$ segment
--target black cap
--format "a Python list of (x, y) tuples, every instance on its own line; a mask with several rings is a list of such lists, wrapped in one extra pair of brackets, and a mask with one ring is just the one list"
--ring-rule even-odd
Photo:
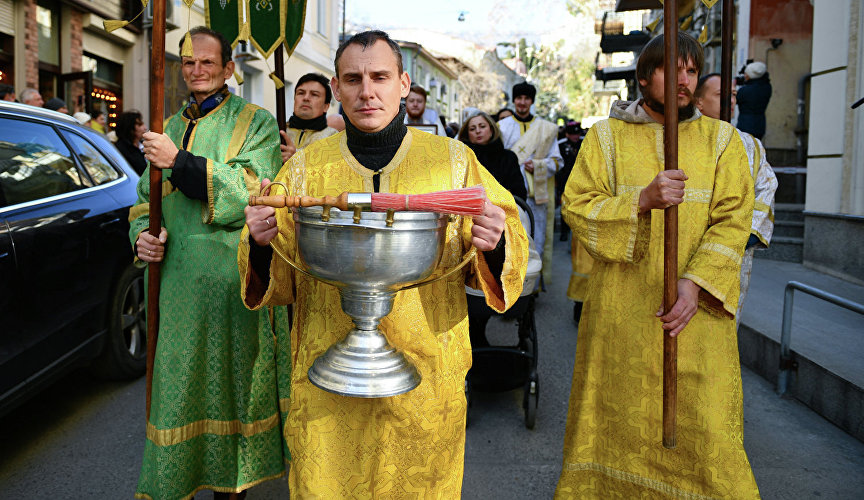
[(526, 82), (522, 82), (514, 85), (512, 92), (512, 97), (514, 101), (518, 97), (523, 95), (528, 97), (534, 102), (536, 95), (536, 88), (532, 85)]
[(576, 134), (581, 132), (581, 123), (574, 121), (568, 121), (565, 125), (565, 133), (570, 134)]
[(44, 108), (55, 111), (63, 107), (66, 107), (66, 102), (61, 99), (55, 97), (50, 99), (44, 104)]

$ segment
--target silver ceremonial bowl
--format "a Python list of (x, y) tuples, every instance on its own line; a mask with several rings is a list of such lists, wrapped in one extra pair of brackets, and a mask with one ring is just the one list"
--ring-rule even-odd
[(342, 310), (353, 319), (354, 326), (344, 339), (331, 346), (325, 353), (316, 359), (308, 372), (309, 381), (323, 390), (346, 396), (371, 398), (392, 396), (408, 392), (419, 385), (421, 378), (416, 368), (403, 354), (391, 347), (378, 327), (379, 321), (391, 311), (393, 300), (398, 291), (425, 279), (436, 269), (443, 251), (448, 217), (437, 213), (423, 212), (404, 212), (388, 213), (366, 212), (357, 220), (356, 213), (331, 208), (322, 221), (322, 207), (306, 207), (297, 209), (295, 220), (299, 264), (303, 271), (340, 289)]

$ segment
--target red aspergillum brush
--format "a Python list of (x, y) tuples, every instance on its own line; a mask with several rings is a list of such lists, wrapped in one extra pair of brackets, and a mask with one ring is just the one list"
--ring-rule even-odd
[(466, 188), (420, 194), (372, 193), (343, 193), (337, 197), (329, 196), (322, 197), (277, 195), (273, 196), (250, 196), (249, 205), (264, 205), (276, 208), (288, 207), (331, 206), (345, 211), (356, 207), (368, 208), (378, 212), (390, 210), (399, 211), (414, 211), (435, 212), (455, 215), (474, 216), (483, 214), (486, 197), (484, 188), (480, 185)]

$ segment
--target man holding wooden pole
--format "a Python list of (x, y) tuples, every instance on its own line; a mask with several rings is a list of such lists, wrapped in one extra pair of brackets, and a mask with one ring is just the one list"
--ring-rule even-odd
[[(687, 34), (677, 33), (678, 169), (664, 170), (664, 35), (655, 37), (644, 49), (636, 65), (642, 100), (614, 103), (609, 119), (597, 123), (587, 134), (564, 192), (561, 214), (596, 262), (581, 320), (565, 441), (563, 467), (556, 498), (638, 498), (647, 496), (685, 498), (758, 498), (759, 494), (742, 443), (742, 395), (734, 317), (737, 309), (740, 264), (753, 210), (753, 187), (744, 147), (731, 125), (701, 116), (693, 105), (693, 93), (704, 61), (700, 44)], [(674, 448), (663, 447), (663, 330), (677, 338), (677, 437)], [(664, 209), (678, 205), (677, 300), (667, 313), (663, 313)]]
[[(193, 55), (182, 56), (182, 75), (191, 94), (189, 104), (166, 121), (163, 134), (150, 131), (144, 135), (144, 153), (150, 165), (138, 185), (138, 202), (130, 211), (130, 236), (140, 262), (161, 263), (161, 291), (158, 295), (158, 334), (142, 470), (136, 493), (136, 498), (189, 498), (202, 488), (216, 491), (216, 498), (240, 493), (253, 485), (284, 474), (280, 415), (278, 405), (274, 336), (267, 310), (248, 311), (239, 297), (240, 284), (236, 266), (236, 250), (244, 221), (243, 210), (250, 194), (258, 194), (262, 178), (275, 176), (280, 166), (278, 130), (272, 114), (229, 92), (225, 83), (234, 71), (230, 46), (222, 35), (203, 26), (190, 30)], [(161, 231), (155, 236), (146, 231), (150, 221), (150, 169), (164, 169), (166, 181), (153, 187), (154, 195), (161, 186)], [(286, 342), (278, 346), (287, 353), (287, 330), (279, 332)], [(284, 307), (274, 310), (274, 315), (284, 314)], [(287, 378), (283, 394), (287, 402)]]

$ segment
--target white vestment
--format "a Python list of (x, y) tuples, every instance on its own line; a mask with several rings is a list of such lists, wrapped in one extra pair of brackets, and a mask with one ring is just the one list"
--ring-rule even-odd
[[(557, 127), (542, 118), (534, 117), (530, 122), (521, 122), (510, 116), (502, 120), (498, 123), (502, 136), (504, 147), (515, 152), (520, 162), (520, 168), (529, 191), (529, 197), (527, 201), (533, 212), (535, 221), (535, 228), (534, 237), (537, 248), (543, 258), (544, 279), (548, 282), (551, 270), (550, 266), (552, 249), (551, 240), (554, 224), (547, 227), (547, 219), (554, 220), (555, 205), (554, 200), (554, 175), (558, 168), (564, 164), (557, 143)], [(535, 186), (529, 181), (524, 168), (524, 163), (528, 160), (532, 160), (537, 179), (547, 178), (545, 194), (549, 199), (539, 203), (534, 199)], [(527, 148), (520, 149), (517, 144), (530, 129), (540, 123), (544, 123), (543, 127), (546, 131), (543, 137), (536, 137)], [(545, 167), (546, 171), (542, 175), (537, 170)], [(541, 150), (536, 150), (539, 145)], [(555, 133), (550, 137), (546, 136)]]

